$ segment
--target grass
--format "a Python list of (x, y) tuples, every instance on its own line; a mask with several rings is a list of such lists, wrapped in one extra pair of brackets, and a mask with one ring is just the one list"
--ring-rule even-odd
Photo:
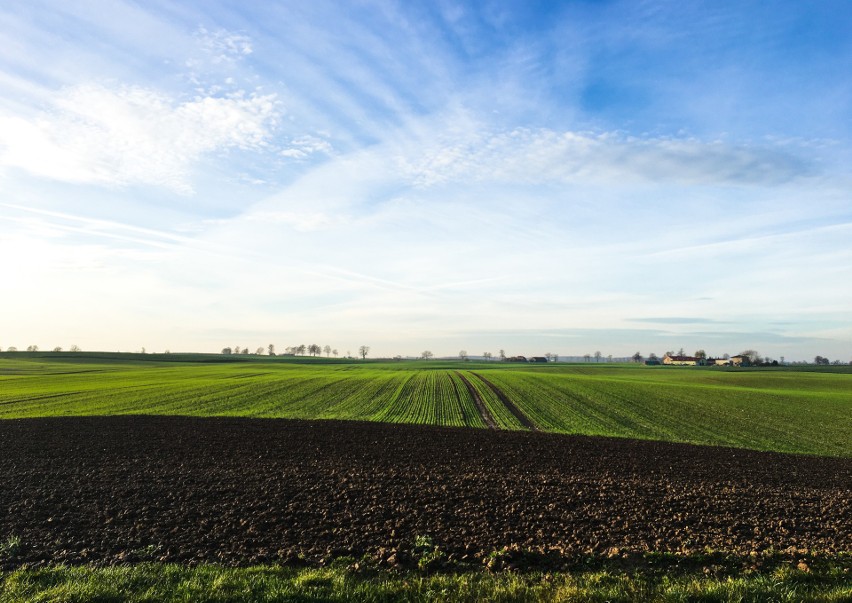
[(403, 361), (374, 362), (253, 356), (54, 353), (0, 353), (0, 419), (35, 417), (138, 414), (333, 419), (418, 423), (452, 426), (486, 427), (460, 374), (470, 381), (501, 429), (523, 428), (478, 374), (497, 386), (543, 431), (674, 441), (830, 456), (852, 457), (852, 367), (739, 369), (593, 364), (573, 365)]
[(737, 576), (714, 576), (699, 572), (675, 574), (657, 574), (652, 572), (594, 571), (572, 573), (508, 572), (493, 574), (483, 571), (432, 573), (376, 569), (349, 563), (336, 563), (326, 568), (297, 568), (270, 566), (228, 568), (212, 565), (188, 566), (150, 563), (137, 565), (100, 568), (59, 566), (36, 569), (25, 568), (0, 575), (0, 603), (23, 602), (189, 602), (228, 603), (246, 602), (385, 601), (449, 602), (500, 601), (601, 601), (620, 602), (745, 601), (836, 602), (852, 600), (852, 585), (845, 570), (835, 565), (817, 572), (785, 567), (769, 572)]

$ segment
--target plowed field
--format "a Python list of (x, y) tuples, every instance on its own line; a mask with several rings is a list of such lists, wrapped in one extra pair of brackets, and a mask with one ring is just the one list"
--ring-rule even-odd
[(33, 562), (107, 563), (145, 559), (247, 563), (368, 554), (391, 560), (419, 535), (428, 535), (449, 555), (473, 559), (505, 545), (556, 551), (563, 555), (605, 554), (613, 549), (700, 552), (708, 548), (738, 553), (791, 547), (827, 552), (852, 551), (852, 459), (799, 456), (677, 444), (516, 431), (501, 431), (351, 422), (124, 416), (0, 421), (0, 537), (19, 536), (22, 545), (14, 563)]

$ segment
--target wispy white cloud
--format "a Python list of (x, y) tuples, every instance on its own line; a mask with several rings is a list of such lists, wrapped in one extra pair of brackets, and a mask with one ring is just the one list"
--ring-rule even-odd
[(748, 146), (717, 141), (708, 142), (692, 138), (652, 137), (639, 138), (619, 132), (586, 132), (516, 128), (508, 131), (476, 130), (464, 132), (444, 131), (424, 145), (422, 138), (396, 158), (403, 172), (417, 184), (427, 186), (458, 180), (519, 183), (566, 182), (600, 183), (609, 181), (666, 182), (673, 184), (750, 184), (774, 185), (813, 175), (817, 167), (789, 148), (769, 144)]
[(252, 53), (252, 40), (244, 34), (228, 31), (221, 28), (211, 32), (205, 26), (200, 26), (195, 34), (201, 48), (210, 55), (213, 62), (218, 63), (235, 61)]
[(281, 112), (274, 95), (232, 95), (224, 97), (197, 97), (184, 101), (144, 87), (91, 85), (86, 84), (63, 89), (57, 93), (50, 108), (31, 118), (0, 113), (0, 166), (19, 168), (37, 176), (74, 183), (91, 183), (115, 186), (138, 185), (162, 186), (182, 193), (192, 193), (191, 170), (204, 154), (230, 149), (259, 150), (267, 144)]

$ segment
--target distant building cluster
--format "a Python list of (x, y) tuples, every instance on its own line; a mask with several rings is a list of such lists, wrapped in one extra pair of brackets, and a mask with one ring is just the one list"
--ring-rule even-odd
[(516, 362), (539, 363), (546, 363), (550, 361), (547, 357), (532, 357), (528, 358), (524, 356), (515, 356), (506, 358), (506, 362)]
[(653, 358), (645, 361), (645, 365), (655, 365), (690, 366), (727, 366), (746, 367), (752, 365), (749, 356), (745, 355), (739, 355), (727, 358), (698, 357), (694, 356), (677, 355), (673, 355), (666, 353), (661, 360)]

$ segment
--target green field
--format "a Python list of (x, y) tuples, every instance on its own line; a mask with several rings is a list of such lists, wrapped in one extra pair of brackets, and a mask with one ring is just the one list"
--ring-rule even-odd
[(207, 355), (150, 355), (67, 353), (0, 353), (0, 419), (35, 417), (134, 414), (265, 417), (383, 421), (483, 428), (487, 427), (463, 378), (469, 382), (501, 429), (524, 429), (488, 382), (492, 384), (541, 431), (651, 439), (835, 456), (852, 456), (852, 367), (738, 369), (595, 364), (581, 365), (553, 364), (541, 366), (517, 364), (438, 361), (373, 362)]

